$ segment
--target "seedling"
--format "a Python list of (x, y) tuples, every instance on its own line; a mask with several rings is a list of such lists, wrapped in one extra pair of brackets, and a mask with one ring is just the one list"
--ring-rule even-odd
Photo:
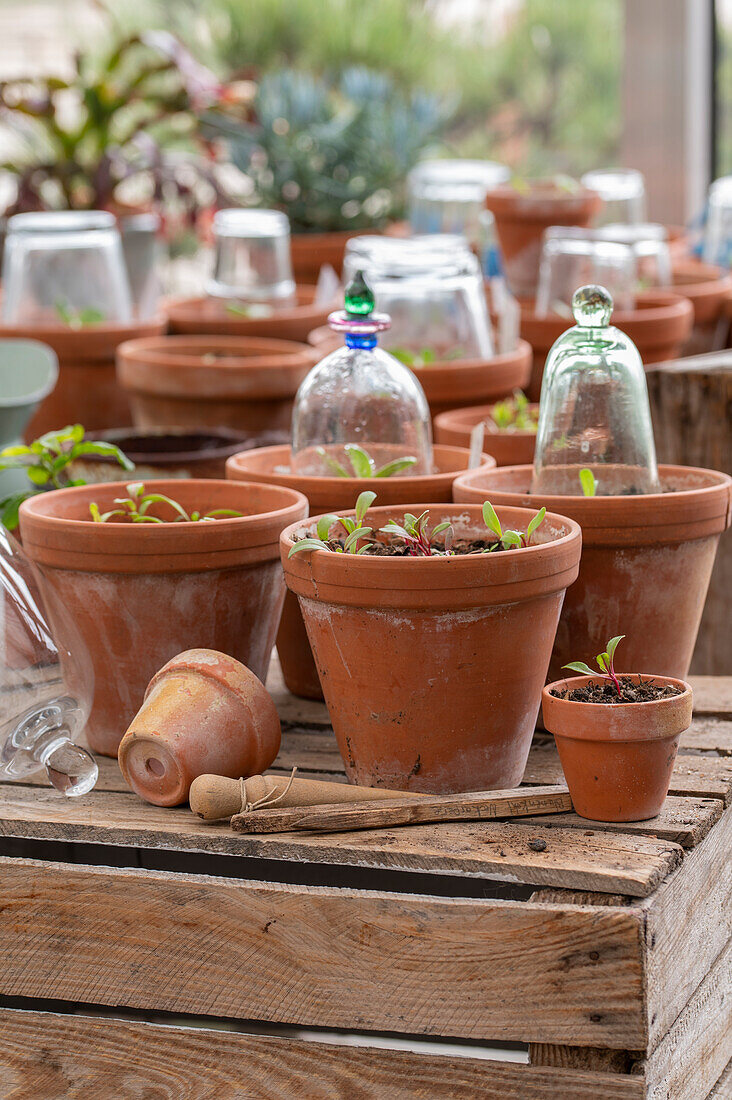
[(465, 348), (457, 347), (445, 352), (438, 353), (434, 348), (424, 347), (416, 351), (401, 347), (389, 348), (389, 353), (405, 365), (413, 369), (427, 367), (438, 361), (450, 361), (466, 357)]
[[(614, 669), (614, 655), (618, 645), (625, 635), (621, 635), (610, 639), (604, 652), (598, 655), (596, 659), (602, 678), (607, 680), (613, 684), (619, 697), (622, 698), (622, 692), (620, 683)], [(573, 662), (561, 667), (586, 675), (593, 676), (597, 675), (585, 662)]]
[(226, 312), (234, 316), (249, 319), (264, 319), (272, 316), (273, 310), (271, 306), (265, 303), (252, 303), (246, 304), (233, 301), (227, 303), (225, 307)]
[(584, 468), (579, 471), (579, 477), (584, 497), (595, 497), (598, 483), (591, 469)]
[(488, 553), (496, 550), (500, 547), (507, 549), (513, 547), (520, 548), (529, 546), (533, 535), (536, 530), (544, 520), (546, 513), (546, 508), (542, 507), (532, 518), (529, 523), (525, 534), (514, 530), (504, 530), (492, 505), (489, 501), (485, 501), (483, 507), (483, 518), (486, 525), (497, 537), (497, 541), (482, 552)]
[[(361, 541), (368, 539), (374, 529), (364, 525), (364, 518), (370, 506), (377, 497), (373, 491), (364, 491), (358, 497), (355, 508), (355, 517), (329, 514), (320, 517), (316, 526), (317, 537), (308, 537), (298, 540), (289, 551), (288, 558), (299, 552), (319, 550), (335, 551), (339, 553), (364, 554), (372, 544), (369, 540), (358, 546)], [(343, 546), (339, 545), (331, 546), (329, 540), (330, 530), (338, 523), (346, 530), (346, 538)]]
[[(90, 503), (89, 510), (95, 523), (105, 523), (117, 517), (136, 523), (197, 522), (213, 521), (219, 518), (241, 517), (243, 513), (229, 509), (218, 509), (202, 514), (196, 510), (188, 514), (178, 502), (160, 493), (145, 493), (144, 482), (136, 482), (125, 485), (129, 496), (125, 498), (115, 498), (114, 503), (122, 507), (101, 513), (96, 503)], [(174, 513), (174, 517), (168, 521), (148, 513), (153, 504), (163, 504), (171, 507)]]
[(525, 431), (536, 432), (538, 420), (538, 411), (532, 408), (528, 399), (522, 391), (517, 389), (511, 397), (494, 405), (489, 424), (493, 426), (500, 431)]
[(375, 461), (365, 449), (355, 444), (345, 444), (344, 449), (348, 455), (352, 473), (322, 447), (316, 448), (316, 452), (336, 477), (344, 477), (366, 478), (375, 477), (384, 478), (394, 476), (416, 464), (417, 458), (413, 456), (406, 456), (396, 459), (377, 468)]
[[(444, 521), (438, 524), (429, 532), (427, 526), (429, 513), (426, 509), (419, 517), (407, 512), (404, 516), (403, 524), (391, 521), (381, 529), (382, 533), (398, 536), (405, 540), (410, 556), (445, 556), (452, 554), (451, 547), (453, 536), (453, 527), (449, 521)], [(438, 548), (433, 541), (440, 534), (445, 534), (443, 550)]]
[(86, 484), (83, 479), (72, 479), (67, 476), (67, 469), (74, 460), (83, 455), (108, 456), (116, 460), (123, 469), (130, 471), (134, 469), (134, 465), (116, 445), (106, 442), (85, 441), (83, 425), (77, 424), (58, 431), (44, 434), (29, 445), (10, 446), (0, 452), (0, 469), (24, 469), (32, 486), (38, 487), (20, 491), (0, 500), (0, 521), (9, 531), (18, 527), (18, 511), (22, 501), (48, 490)]
[(89, 307), (79, 310), (74, 309), (64, 302), (60, 300), (55, 303), (54, 309), (57, 315), (62, 322), (73, 329), (79, 329), (87, 325), (100, 323), (105, 320), (105, 316), (103, 312), (93, 307)]

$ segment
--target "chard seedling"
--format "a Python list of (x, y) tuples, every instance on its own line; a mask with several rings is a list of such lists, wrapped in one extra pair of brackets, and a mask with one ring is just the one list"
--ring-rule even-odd
[(521, 390), (517, 389), (513, 393), (512, 397), (495, 404), (489, 421), (500, 431), (507, 431), (511, 430), (536, 432), (538, 423), (538, 410), (533, 410), (527, 397)]
[(595, 497), (598, 483), (591, 469), (584, 468), (579, 471), (579, 477), (584, 497)]
[(249, 319), (264, 319), (272, 316), (273, 311), (272, 307), (265, 303), (239, 303), (235, 301), (231, 301), (226, 304), (225, 311), (233, 316)]
[[(602, 678), (607, 680), (613, 684), (619, 697), (622, 698), (622, 692), (620, 683), (614, 669), (614, 655), (618, 645), (625, 635), (613, 637), (607, 644), (606, 651), (598, 655), (596, 659)], [(585, 662), (572, 662), (561, 667), (586, 675), (593, 676), (597, 675)]]
[[(438, 361), (438, 354), (434, 348), (424, 347), (415, 352), (404, 347), (389, 348), (389, 353), (411, 369), (417, 369), (429, 366)], [(439, 361), (450, 361), (466, 357), (464, 347), (456, 347), (439, 355)]]
[[(399, 536), (406, 541), (409, 556), (446, 556), (452, 553), (451, 546), (453, 538), (453, 527), (449, 521), (444, 521), (438, 524), (429, 532), (427, 528), (429, 512), (425, 511), (419, 517), (409, 513), (405, 513), (402, 525), (393, 520), (379, 530), (383, 533)], [(444, 549), (438, 549), (433, 542), (436, 536), (444, 533)]]
[(18, 512), (21, 502), (45, 491), (87, 484), (83, 479), (68, 478), (67, 469), (82, 454), (113, 458), (124, 470), (131, 471), (135, 466), (118, 447), (108, 442), (85, 441), (83, 425), (75, 424), (54, 432), (48, 432), (28, 445), (9, 446), (0, 452), (0, 470), (11, 469), (24, 469), (33, 488), (22, 490), (0, 500), (0, 521), (9, 531), (18, 527)]
[[(316, 526), (317, 537), (308, 537), (298, 540), (289, 551), (288, 558), (299, 552), (321, 550), (341, 553), (364, 554), (372, 544), (369, 540), (359, 547), (358, 543), (369, 538), (373, 529), (364, 525), (364, 519), (369, 508), (376, 498), (376, 494), (371, 491), (364, 491), (358, 497), (355, 508), (355, 517), (329, 514), (320, 517)], [(331, 529), (338, 523), (347, 531), (344, 545), (331, 546), (328, 540)]]
[[(106, 523), (118, 516), (135, 523), (147, 523), (162, 524), (168, 522), (202, 522), (213, 521), (219, 518), (241, 517), (243, 513), (229, 509), (216, 509), (204, 514), (194, 511), (188, 514), (178, 502), (160, 493), (145, 493), (144, 482), (128, 483), (126, 487), (129, 496), (125, 498), (115, 498), (114, 503), (122, 507), (101, 513), (97, 504), (93, 502), (89, 507), (93, 521), (97, 523)], [(170, 506), (175, 514), (170, 521), (149, 514), (149, 510), (153, 504), (162, 504)]]
[(102, 323), (105, 319), (105, 314), (101, 311), (93, 307), (89, 307), (79, 310), (74, 309), (59, 299), (54, 305), (55, 313), (63, 323), (74, 329), (79, 329), (87, 325)]
[(406, 456), (392, 460), (381, 467), (377, 467), (375, 461), (365, 449), (355, 444), (345, 444), (344, 449), (348, 455), (352, 473), (322, 447), (316, 448), (316, 452), (336, 477), (368, 478), (375, 477), (384, 478), (394, 476), (416, 464), (417, 458), (413, 456)]
[(497, 541), (482, 552), (486, 553), (494, 551), (501, 547), (505, 549), (512, 547), (520, 548), (529, 546), (533, 535), (536, 530), (544, 520), (546, 513), (546, 508), (542, 507), (532, 518), (528, 524), (526, 533), (510, 530), (503, 530), (499, 519), (490, 501), (485, 501), (483, 507), (483, 518), (486, 525), (497, 537)]

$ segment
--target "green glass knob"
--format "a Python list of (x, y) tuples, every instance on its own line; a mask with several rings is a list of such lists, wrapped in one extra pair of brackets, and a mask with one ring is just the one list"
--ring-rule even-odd
[(572, 308), (576, 324), (581, 327), (597, 328), (609, 325), (613, 307), (613, 301), (609, 292), (603, 287), (599, 285), (586, 285), (576, 290), (572, 299)]
[(366, 280), (362, 271), (357, 271), (354, 277), (345, 290), (345, 309), (349, 315), (361, 317), (368, 315), (374, 310), (375, 302), (374, 294)]

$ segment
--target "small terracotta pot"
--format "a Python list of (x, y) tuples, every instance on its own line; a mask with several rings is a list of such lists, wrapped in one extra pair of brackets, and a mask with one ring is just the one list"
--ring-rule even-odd
[[(613, 311), (611, 323), (627, 334), (636, 345), (644, 364), (661, 362), (678, 357), (690, 336), (694, 318), (694, 308), (689, 300), (674, 293), (655, 291), (638, 294), (635, 311)], [(573, 320), (553, 314), (539, 317), (534, 311), (534, 302), (523, 302), (521, 306), (520, 336), (531, 344), (533, 351), (533, 366), (527, 395), (533, 400), (539, 400), (546, 357), (553, 344), (560, 335), (573, 325)]]
[(692, 717), (692, 689), (683, 680), (643, 675), (644, 680), (651, 679), (657, 686), (676, 686), (683, 694), (640, 703), (598, 704), (576, 702), (552, 696), (552, 689), (565, 690), (603, 681), (599, 678), (586, 676), (574, 677), (548, 685), (541, 694), (545, 727), (554, 734), (562, 766), (575, 810), (579, 816), (597, 821), (614, 822), (640, 821), (655, 817), (661, 810), (668, 791), (680, 736), (690, 726)]
[[(339, 748), (349, 780), (362, 785), (431, 792), (453, 792), (514, 786), (522, 779), (564, 591), (577, 575), (581, 540), (578, 525), (562, 517), (548, 516), (536, 545), (505, 553), (426, 558), (361, 556), (319, 550), (287, 558), (296, 534), (314, 529), (315, 520), (291, 525), (281, 536), (281, 552), (288, 587), (298, 596)], [(452, 521), (457, 537), (484, 537), (485, 530), (480, 507), (432, 505), (429, 522)], [(497, 510), (503, 525), (525, 529), (532, 512), (506, 508)], [(368, 522), (376, 529), (395, 517), (393, 507), (371, 508)]]
[(691, 301), (694, 313), (692, 331), (683, 349), (683, 356), (706, 353), (714, 350), (718, 324), (725, 314), (725, 305), (732, 292), (732, 274), (728, 270), (693, 259), (677, 261), (673, 267), (673, 286), (669, 289)]
[[(41, 586), (63, 605), (89, 651), (94, 670), (94, 698), (86, 732), (93, 751), (115, 756), (121, 737), (141, 703), (148, 682), (167, 660), (185, 649), (198, 646), (226, 652), (243, 663), (264, 682), (284, 598), (284, 588), (277, 541), (282, 528), (307, 514), (307, 500), (300, 494), (280, 487), (215, 480), (146, 481), (146, 490), (165, 494), (180, 502), (186, 510), (236, 509), (244, 515), (212, 522), (148, 524), (92, 523), (88, 506), (95, 501), (103, 512), (113, 507), (122, 487), (117, 483), (71, 488), (40, 494), (21, 505), (20, 525), (25, 551), (38, 570)], [(57, 623), (60, 643), (64, 643), (64, 623)]]
[(128, 473), (110, 456), (82, 455), (71, 465), (71, 477), (88, 483), (115, 481), (144, 480), (164, 478), (224, 478), (226, 459), (248, 445), (244, 433), (224, 428), (212, 428), (198, 431), (181, 428), (153, 428), (147, 429), (120, 428), (86, 434), (86, 440), (112, 443), (119, 447), (135, 465), (134, 473)]
[(621, 669), (659, 668), (662, 675), (683, 679), (688, 672), (720, 534), (730, 525), (732, 479), (723, 473), (689, 467), (661, 465), (659, 471), (664, 493), (633, 496), (551, 496), (530, 494), (532, 466), (518, 466), (461, 475), (454, 484), (454, 499), (459, 502), (482, 502), (488, 498), (495, 506), (545, 507), (578, 521), (583, 531), (583, 549), (578, 580), (567, 593), (552, 655), (550, 679), (560, 678), (563, 664), (602, 652), (610, 636), (626, 634), (619, 656)]
[(543, 234), (548, 226), (588, 226), (603, 203), (598, 193), (582, 188), (571, 193), (537, 180), (528, 193), (521, 193), (508, 183), (487, 192), (486, 207), (493, 213), (507, 281), (514, 295), (523, 298), (535, 296), (537, 286)]
[(59, 375), (55, 388), (41, 403), (27, 425), (24, 438), (28, 442), (49, 431), (57, 430), (71, 424), (81, 423), (88, 432), (129, 425), (133, 422), (127, 396), (118, 385), (115, 372), (115, 353), (119, 344), (133, 338), (154, 336), (165, 331), (165, 320), (161, 317), (147, 322), (127, 325), (95, 325), (77, 329), (62, 325), (39, 328), (0, 325), (0, 338), (19, 338), (39, 340), (52, 348), (59, 359)]
[(132, 341), (121, 345), (117, 354), (117, 372), (120, 385), (128, 394), (135, 423), (137, 427), (230, 427), (252, 435), (276, 431), (289, 431), (294, 397), (300, 384), (319, 357), (310, 346), (289, 341), (261, 338), (194, 336), (179, 335)]
[[(435, 440), (439, 443), (465, 447), (469, 447), (472, 430), (482, 421), (491, 419), (494, 405), (483, 405), (451, 410), (439, 414), (434, 421)], [(484, 437), (484, 449), (494, 457), (498, 466), (518, 465), (533, 462), (536, 437), (536, 432), (524, 431), (490, 431), (486, 429)], [(538, 412), (538, 404), (531, 404), (531, 411)]]
[(165, 307), (170, 332), (176, 334), (252, 337), (263, 337), (304, 342), (312, 329), (325, 324), (329, 313), (337, 306), (332, 302), (325, 306), (315, 305), (316, 286), (298, 285), (296, 289), (296, 302), (294, 306), (274, 310), (270, 316), (257, 318), (237, 316), (228, 311), (226, 301), (210, 297), (204, 297), (170, 300)]
[[(353, 508), (360, 493), (369, 490), (377, 493), (377, 503), (383, 505), (404, 505), (415, 501), (421, 504), (450, 502), (452, 498), (452, 484), (460, 472), (467, 470), (470, 452), (463, 448), (440, 446), (434, 448), (435, 473), (431, 475), (360, 479), (298, 476), (289, 473), (290, 447), (261, 448), (237, 455), (227, 462), (227, 476), (234, 480), (259, 481), (295, 489), (308, 497), (311, 514), (340, 513)], [(295, 695), (306, 698), (323, 699), (323, 693), (297, 599), (289, 590), (286, 595), (277, 638), (277, 646), (286, 687)], [(489, 469), (495, 465), (494, 460), (484, 454), (480, 469)], [(376, 444), (369, 449), (376, 455), (379, 448)]]
[(143, 799), (159, 806), (171, 806), (186, 802), (192, 781), (204, 773), (239, 779), (263, 773), (274, 762), (280, 747), (280, 722), (274, 703), (260, 680), (244, 665), (223, 653), (204, 649), (192, 649), (175, 656), (150, 681), (141, 707), (121, 741), (118, 753), (119, 765), (126, 782)]
[(298, 283), (313, 284), (317, 283), (321, 267), (328, 265), (334, 268), (337, 274), (341, 275), (346, 247), (349, 240), (355, 237), (375, 232), (374, 230), (346, 230), (320, 233), (294, 233), (291, 237), (291, 258), (294, 277)]

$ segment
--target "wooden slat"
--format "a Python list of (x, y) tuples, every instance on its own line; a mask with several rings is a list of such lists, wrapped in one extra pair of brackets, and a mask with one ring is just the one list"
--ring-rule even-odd
[(688, 678), (693, 690), (694, 702), (694, 712), (698, 715), (716, 715), (722, 717), (732, 718), (732, 676), (692, 676)]
[(0, 858), (0, 994), (13, 997), (62, 999), (82, 1003), (329, 1027), (528, 1042), (574, 1043), (623, 1049), (646, 1047), (648, 1030), (643, 1010), (643, 924), (636, 908), (556, 907), (513, 902), (464, 900), (268, 884), (161, 872), (100, 869)]
[(715, 799), (703, 799), (668, 796), (660, 814), (655, 818), (645, 821), (616, 823), (598, 822), (580, 817), (574, 813), (555, 815), (550, 818), (536, 817), (524, 820), (523, 824), (536, 824), (548, 827), (594, 829), (650, 836), (679, 843), (685, 848), (695, 847), (721, 817), (724, 809), (722, 801)]
[(0, 1014), (0, 1076), (13, 1096), (52, 1100), (66, 1100), (81, 1095), (100, 1100), (116, 1100), (130, 1096), (154, 1096), (156, 1100), (339, 1100), (354, 1097), (367, 1100), (475, 1100), (588, 1100), (644, 1100), (642, 1080), (600, 1073), (548, 1069), (476, 1058), (392, 1050), (276, 1037), (228, 1033), (216, 1030), (3, 1009)]
[[(226, 823), (203, 823), (186, 809), (164, 809), (143, 804), (132, 794), (94, 792), (84, 797), (63, 800), (53, 791), (8, 786), (0, 792), (0, 834), (66, 842), (110, 844), (144, 848), (215, 852), (227, 855), (465, 876), (647, 897), (680, 862), (683, 850), (676, 844), (646, 836), (578, 829), (554, 829), (515, 822), (489, 822), (431, 825), (326, 835), (300, 833), (253, 836), (233, 833)], [(318, 870), (313, 867), (313, 881), (317, 883)]]
[(732, 1059), (730, 1059), (726, 1068), (706, 1100), (732, 1100)]
[(693, 720), (692, 725), (682, 736), (679, 748), (680, 753), (700, 752), (714, 754), (725, 757), (732, 756), (732, 720), (718, 717), (698, 717)]

